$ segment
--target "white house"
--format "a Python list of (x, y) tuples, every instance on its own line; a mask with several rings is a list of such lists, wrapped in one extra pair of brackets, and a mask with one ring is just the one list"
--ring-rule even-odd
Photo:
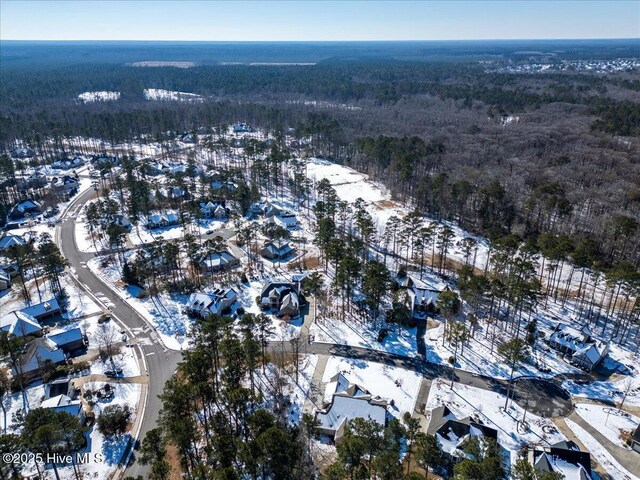
[(290, 212), (281, 212), (280, 214), (273, 217), (274, 223), (288, 230), (290, 229), (294, 229), (298, 226), (296, 215)]
[(216, 289), (211, 294), (201, 293), (192, 293), (186, 306), (187, 311), (191, 314), (199, 316), (203, 318), (209, 315), (220, 315), (232, 305), (238, 299), (237, 294), (234, 289)]
[(47, 339), (41, 338), (29, 343), (26, 351), (21, 358), (18, 369), (13, 369), (13, 374), (37, 374), (46, 363), (57, 364), (64, 363), (66, 359), (63, 351), (56, 347), (52, 347)]

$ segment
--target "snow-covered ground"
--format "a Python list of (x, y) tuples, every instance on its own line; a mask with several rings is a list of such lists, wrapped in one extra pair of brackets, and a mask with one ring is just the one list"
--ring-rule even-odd
[(119, 99), (121, 95), (120, 92), (114, 91), (88, 91), (82, 93), (78, 95), (78, 99), (84, 103), (90, 103), (102, 101), (114, 101)]
[[(392, 195), (384, 185), (369, 180), (367, 175), (362, 174), (348, 167), (330, 162), (322, 159), (312, 158), (306, 162), (307, 175), (312, 181), (317, 182), (323, 179), (329, 180), (336, 193), (341, 200), (353, 203), (356, 199), (361, 198), (365, 201), (367, 210), (371, 215), (380, 233), (384, 230), (384, 226), (390, 217), (395, 216), (401, 218), (407, 215), (412, 210), (401, 205), (392, 199)], [(452, 223), (446, 222), (440, 222), (449, 226), (454, 232), (453, 242), (454, 246), (449, 254), (449, 257), (460, 262), (464, 262), (465, 258), (462, 250), (459, 245), (462, 238), (471, 237), (478, 242), (478, 250), (476, 256), (476, 266), (483, 268), (486, 263), (488, 256), (489, 246), (486, 239), (469, 234)], [(425, 218), (425, 226), (436, 220)]]
[(527, 413), (526, 421), (531, 429), (525, 433), (519, 433), (518, 424), (524, 417), (524, 410), (512, 401), (507, 412), (503, 410), (505, 399), (504, 395), (490, 391), (455, 383), (452, 391), (447, 380), (435, 379), (432, 383), (427, 403), (427, 411), (441, 405), (446, 405), (456, 418), (461, 419), (469, 416), (477, 418), (486, 425), (498, 431), (498, 443), (510, 451), (512, 465), (517, 460), (520, 447), (529, 444), (553, 444), (566, 439), (555, 427), (550, 420)]
[(389, 405), (388, 410), (394, 417), (400, 419), (405, 412), (413, 412), (421, 384), (422, 377), (418, 373), (400, 368), (362, 360), (336, 357), (330, 357), (327, 362), (322, 380), (326, 385), (336, 373), (342, 373), (351, 383), (355, 383), (370, 391), (372, 395), (381, 397), (389, 402), (393, 401), (395, 405)]
[(382, 343), (377, 341), (378, 332), (364, 322), (358, 322), (347, 319), (343, 321), (329, 318), (318, 321), (312, 324), (309, 331), (313, 342), (346, 345), (365, 348), (407, 356), (416, 356), (416, 328), (400, 328), (392, 325), (387, 336)]
[[(74, 320), (101, 312), (101, 308), (80, 290), (67, 273), (60, 277), (60, 282), (68, 297), (66, 306), (67, 312), (62, 315), (63, 320)], [(8, 290), (6, 294), (0, 296), (0, 308), (3, 314), (22, 309), (30, 305), (23, 299), (17, 286), (13, 286), (13, 290)], [(31, 297), (31, 304), (35, 304), (49, 300), (54, 296), (51, 290), (49, 282), (45, 281), (41, 278), (38, 281), (40, 296), (34, 280), (28, 280), (27, 284)]]
[[(20, 391), (3, 396), (1, 400), (6, 411), (6, 425), (5, 418), (0, 411), (0, 424), (2, 432), (11, 433), (20, 433), (21, 429), (15, 416), (20, 411), (24, 412), (24, 407), (23, 396)], [(45, 386), (40, 382), (36, 382), (25, 388), (25, 397), (27, 410), (38, 408), (41, 404), (45, 394)]]
[[(85, 452), (98, 453), (103, 455), (104, 461), (91, 461), (80, 466), (80, 471), (89, 478), (99, 480), (110, 478), (114, 470), (122, 459), (130, 439), (130, 434), (126, 434), (121, 437), (113, 438), (105, 438), (97, 429), (96, 423), (85, 435), (88, 443)], [(136, 406), (141, 393), (141, 386), (137, 384), (109, 383), (114, 393), (114, 397), (110, 400), (105, 402), (100, 401), (96, 402), (93, 408), (96, 418), (107, 405), (114, 405), (129, 406), (132, 412), (131, 424), (135, 423), (136, 411)], [(108, 382), (89, 382), (84, 385), (84, 390), (88, 389), (94, 391), (103, 387)], [(61, 471), (65, 478), (74, 478), (72, 467), (64, 467)]]
[(199, 102), (203, 101), (202, 96), (196, 94), (184, 92), (173, 91), (161, 89), (144, 89), (144, 95), (147, 100), (156, 101), (172, 101), (195, 102)]
[(638, 480), (638, 477), (634, 475), (617, 462), (609, 452), (592, 436), (578, 424), (566, 418), (566, 423), (580, 441), (593, 457), (612, 478), (616, 480)]
[(621, 438), (621, 432), (632, 433), (637, 427), (640, 422), (640, 418), (619, 410), (615, 408), (592, 404), (580, 403), (574, 406), (576, 413), (612, 442), (624, 448), (627, 448)]

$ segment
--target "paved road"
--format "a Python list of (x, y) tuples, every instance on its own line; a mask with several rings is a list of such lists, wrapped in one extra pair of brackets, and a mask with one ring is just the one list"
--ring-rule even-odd
[[(169, 350), (163, 347), (144, 318), (139, 315), (131, 306), (110, 290), (108, 286), (86, 266), (86, 262), (95, 255), (83, 253), (78, 250), (75, 238), (75, 219), (67, 215), (59, 226), (59, 243), (62, 253), (73, 269), (82, 287), (95, 294), (108, 298), (113, 305), (111, 309), (113, 316), (135, 332), (136, 339), (139, 343), (146, 360), (148, 377), (148, 391), (144, 415), (142, 421), (139, 438), (142, 439), (148, 430), (157, 426), (157, 421), (162, 404), (159, 398), (165, 383), (174, 373), (181, 358), (180, 352)], [(127, 469), (126, 475), (148, 477), (149, 467), (143, 466), (136, 462), (135, 457)], [(83, 205), (96, 194), (92, 189), (77, 197), (71, 205), (67, 212), (74, 212), (79, 205)]]
[[(142, 439), (147, 431), (157, 425), (157, 421), (162, 404), (158, 396), (161, 392), (166, 381), (174, 374), (181, 357), (181, 353), (164, 348), (147, 321), (87, 267), (86, 262), (96, 255), (79, 251), (75, 238), (75, 219), (83, 205), (96, 195), (93, 190), (88, 190), (77, 197), (70, 205), (60, 224), (57, 237), (63, 254), (75, 272), (81, 286), (90, 292), (106, 298), (112, 303), (111, 311), (115, 317), (129, 328), (140, 333), (135, 336), (139, 342), (147, 363), (149, 382), (149, 387), (139, 438)], [(302, 339), (305, 345), (304, 352), (324, 355), (332, 355), (381, 363), (415, 371), (429, 379), (440, 377), (450, 378), (452, 374), (457, 382), (476, 387), (506, 394), (507, 381), (477, 375), (464, 371), (426, 362), (420, 357), (411, 358), (385, 352), (356, 347), (317, 343), (308, 344), (308, 328), (313, 318), (313, 303), (305, 317)], [(524, 407), (524, 401), (526, 397), (529, 411), (550, 417), (567, 415), (572, 409), (569, 395), (554, 383), (531, 380), (516, 383), (515, 401)], [(147, 477), (149, 469), (135, 461), (135, 456), (126, 471), (126, 475)], [(290, 342), (272, 342), (269, 347), (273, 352), (291, 349)], [(532, 388), (537, 390), (535, 396), (531, 398), (530, 392)]]

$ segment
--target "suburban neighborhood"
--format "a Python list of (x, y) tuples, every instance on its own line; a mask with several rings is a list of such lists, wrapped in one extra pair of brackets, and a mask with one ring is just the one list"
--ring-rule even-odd
[[(27, 146), (16, 147), (4, 161), (15, 166), (16, 196), (0, 237), (2, 433), (17, 436), (28, 433), (30, 415), (41, 410), (68, 413), (80, 428), (74, 451), (100, 454), (101, 462), (58, 465), (47, 461), (9, 462), (2, 468), (45, 478), (101, 478), (148, 477), (148, 464), (138, 460), (160, 421), (172, 426), (172, 414), (193, 415), (194, 429), (203, 419), (176, 404), (180, 389), (210, 368), (204, 357), (215, 349), (220, 396), (233, 376), (239, 390), (283, 418), (284, 424), (306, 429), (313, 477), (351, 468), (342, 455), (359, 437), (397, 438), (401, 470), (435, 478), (448, 478), (466, 464), (492, 471), (493, 478), (634, 479), (640, 473), (640, 376), (637, 290), (624, 283), (610, 284), (584, 267), (560, 263), (512, 244), (493, 244), (450, 223), (422, 216), (408, 201), (398, 201), (381, 185), (348, 167), (313, 155), (312, 139), (281, 135), (277, 138), (243, 121), (218, 128), (178, 133), (163, 143), (112, 145), (87, 138), (65, 139), (65, 152), (78, 152), (48, 164)], [(482, 282), (500, 280), (502, 291)], [(379, 445), (366, 458), (384, 454)], [(308, 148), (291, 148), (302, 141)]]

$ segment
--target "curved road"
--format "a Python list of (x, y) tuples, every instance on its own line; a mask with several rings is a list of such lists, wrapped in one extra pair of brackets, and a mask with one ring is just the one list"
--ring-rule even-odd
[[(142, 439), (147, 431), (156, 426), (162, 404), (159, 398), (165, 383), (174, 373), (181, 358), (181, 352), (166, 349), (159, 340), (152, 325), (125, 301), (120, 298), (104, 281), (88, 268), (86, 264), (96, 254), (80, 252), (75, 240), (75, 220), (85, 203), (95, 196), (95, 191), (90, 189), (77, 196), (63, 215), (56, 237), (63, 254), (75, 272), (79, 285), (93, 296), (106, 297), (112, 303), (111, 311), (116, 320), (138, 333), (134, 335), (147, 366), (148, 387), (138, 439)], [(302, 352), (324, 355), (333, 355), (376, 362), (412, 370), (430, 379), (438, 377), (451, 378), (452, 371), (450, 367), (426, 362), (420, 357), (406, 357), (385, 352), (356, 347), (308, 342), (308, 333), (304, 329), (301, 336)], [(548, 417), (563, 416), (569, 414), (572, 408), (570, 396), (554, 381), (530, 380), (516, 382), (514, 400), (524, 407), (525, 400), (529, 411)], [(456, 368), (453, 372), (456, 382), (501, 393), (506, 393), (507, 381), (474, 374)], [(148, 474), (148, 468), (139, 464), (134, 457), (124, 473), (135, 477), (141, 474), (144, 479)], [(290, 342), (270, 342), (269, 349), (273, 351), (291, 350)]]

